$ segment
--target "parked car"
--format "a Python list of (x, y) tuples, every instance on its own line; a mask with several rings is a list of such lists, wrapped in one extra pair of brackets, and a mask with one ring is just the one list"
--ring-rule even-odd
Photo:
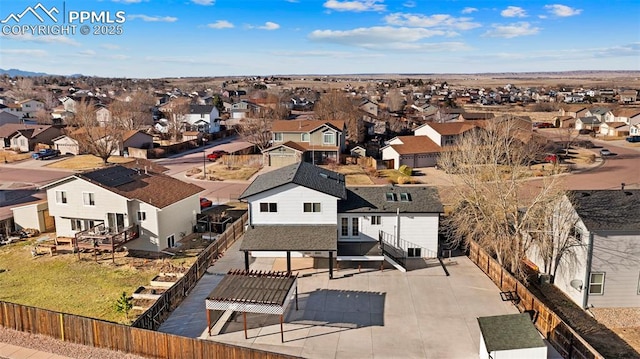
[(606, 149), (601, 149), (600, 151), (600, 155), (604, 157), (607, 156), (611, 156), (612, 154), (612, 152), (610, 150)]
[(557, 163), (559, 159), (557, 154), (547, 154), (544, 159), (544, 162), (551, 163)]
[(32, 153), (32, 158), (36, 159), (37, 160), (44, 160), (56, 157), (60, 155), (60, 151), (53, 149), (42, 149), (37, 152), (33, 154)]
[(630, 136), (626, 138), (626, 141), (631, 143), (640, 142), (640, 136), (636, 135), (632, 136)]
[(201, 199), (200, 197), (200, 205), (201, 209), (204, 209), (212, 206), (213, 205), (212, 201), (206, 198), (202, 197)]
[(537, 128), (555, 128), (555, 127), (552, 123), (544, 122), (540, 122), (539, 124), (538, 122)]
[(209, 161), (214, 161), (223, 156), (228, 154), (228, 152), (221, 150), (217, 150), (212, 152), (206, 156)]
[(585, 135), (589, 135), (589, 134), (593, 133), (593, 130), (589, 129), (580, 129), (579, 132), (579, 134)]

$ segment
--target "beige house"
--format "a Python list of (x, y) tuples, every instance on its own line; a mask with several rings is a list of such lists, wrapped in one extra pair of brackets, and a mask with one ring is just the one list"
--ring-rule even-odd
[(628, 136), (630, 128), (625, 122), (605, 122), (600, 125), (599, 132), (606, 136)]
[(343, 121), (301, 120), (282, 120), (273, 122), (272, 129), (272, 147), (264, 149), (265, 161), (269, 166), (284, 166), (301, 161), (319, 164), (330, 162), (340, 163), (340, 154), (345, 150), (345, 125)]
[(53, 139), (53, 148), (57, 150), (62, 154), (71, 154), (76, 155), (80, 154), (79, 144), (78, 141), (66, 135), (64, 135)]
[(46, 191), (50, 216), (54, 216), (57, 236), (74, 238), (77, 233), (99, 227), (108, 229), (108, 233), (117, 233), (134, 226), (139, 226), (139, 237), (125, 245), (130, 249), (156, 252), (175, 245), (183, 237), (191, 233), (196, 222), (196, 216), (200, 211), (199, 193), (203, 191), (202, 188), (156, 172), (149, 168), (132, 169), (117, 165), (73, 175), (51, 183), (43, 187)]

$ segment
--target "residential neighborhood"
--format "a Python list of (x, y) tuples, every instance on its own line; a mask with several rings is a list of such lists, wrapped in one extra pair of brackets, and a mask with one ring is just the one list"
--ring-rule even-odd
[[(572, 332), (585, 354), (617, 349), (621, 354), (636, 349), (615, 334), (632, 327), (639, 310), (637, 257), (633, 242), (639, 234), (633, 223), (638, 185), (636, 136), (640, 136), (640, 106), (628, 88), (534, 86), (509, 83), (499, 86), (458, 85), (456, 81), (334, 78), (301, 82), (278, 77), (247, 77), (227, 82), (150, 82), (145, 90), (112, 86), (112, 79), (56, 79), (56, 85), (5, 76), (1, 87), (0, 137), (4, 139), (0, 177), (2, 184), (0, 271), (4, 249), (19, 248), (25, 259), (54, 263), (61, 260), (83, 265), (143, 268), (155, 274), (123, 290), (131, 295), (132, 314), (120, 320), (110, 308), (106, 319), (125, 326), (184, 336), (204, 345), (231, 345), (248, 350), (264, 350), (302, 357), (338, 357), (338, 352), (356, 350), (343, 341), (359, 341), (366, 356), (394, 357), (375, 343), (393, 332), (395, 320), (410, 321), (391, 306), (408, 306), (404, 293), (431, 290), (424, 286), (461, 285), (452, 292), (442, 291), (441, 303), (453, 303), (456, 290), (473, 291), (470, 277), (487, 291), (485, 297), (465, 292), (465, 298), (480, 298), (484, 304), (465, 303), (431, 314), (428, 300), (412, 302), (409, 316), (440, 321), (452, 311), (469, 323), (466, 330), (455, 324), (442, 330), (450, 337), (463, 330), (470, 339), (454, 351), (457, 357), (492, 357), (502, 350), (530, 350), (532, 357), (559, 358), (566, 347), (539, 319), (516, 315), (536, 308), (522, 298), (540, 290), (550, 296), (538, 299), (552, 311), (561, 295), (575, 305), (569, 318), (553, 312)], [(489, 226), (488, 217), (464, 228), (452, 218), (483, 207), (461, 197), (463, 188), (488, 191), (493, 183), (506, 187), (555, 189), (563, 197), (546, 197), (544, 207), (514, 207), (526, 219), (532, 208), (550, 214), (549, 221), (530, 221), (520, 237), (525, 245), (515, 271), (489, 244), (481, 249), (506, 272), (498, 284), (469, 249), (485, 239), (477, 236), (473, 243), (458, 239), (463, 228), (476, 236)], [(253, 277), (257, 270), (268, 276), (292, 275), (303, 299), (293, 310), (293, 287), (288, 288), (278, 308), (283, 330), (274, 335), (278, 323), (259, 320), (249, 305), (242, 311), (229, 309), (228, 298), (197, 297), (200, 292), (212, 293), (223, 276), (239, 284)], [(493, 162), (450, 162), (462, 148), (478, 153), (466, 157), (479, 161), (503, 129), (509, 140)], [(420, 343), (410, 356), (443, 354), (445, 340), (405, 335), (406, 340)], [(502, 324), (538, 334), (516, 349), (517, 340), (493, 337), (491, 328)], [(587, 325), (606, 325), (612, 329), (606, 338), (620, 344), (605, 348), (596, 346)], [(180, 318), (194, 301), (224, 306), (224, 312), (195, 310), (192, 323)], [(322, 332), (335, 325), (349, 327), (349, 333), (331, 334), (316, 340), (305, 323)], [(360, 289), (370, 304), (341, 302)], [(303, 330), (301, 336), (286, 346), (287, 330)], [(180, 278), (165, 287), (154, 276), (168, 275)], [(26, 98), (13, 90), (29, 82), (33, 89)], [(403, 282), (401, 290), (380, 287), (389, 280)], [(560, 216), (572, 224), (559, 228), (553, 216)], [(499, 194), (476, 193), (488, 203)], [(509, 145), (528, 149), (519, 158)], [(420, 319), (405, 330), (420, 332)], [(478, 169), (475, 186), (466, 176)], [(331, 353), (316, 349), (325, 345), (337, 348)], [(499, 177), (482, 170), (494, 165)], [(314, 291), (322, 287), (326, 294), (318, 300)], [(497, 202), (492, 206), (494, 217), (500, 217)], [(363, 320), (358, 306), (370, 311)], [(337, 285), (347, 297), (330, 290)], [(510, 183), (508, 172), (519, 173)], [(373, 293), (385, 293), (383, 302)], [(476, 148), (463, 147), (474, 140)]]

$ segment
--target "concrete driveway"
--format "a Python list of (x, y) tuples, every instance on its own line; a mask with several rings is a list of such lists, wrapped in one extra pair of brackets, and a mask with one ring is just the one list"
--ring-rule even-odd
[[(495, 285), (466, 257), (454, 257), (445, 261), (449, 277), (437, 261), (428, 262), (429, 266), (404, 273), (391, 269), (380, 270), (372, 269), (341, 269), (331, 281), (325, 269), (301, 269), (298, 283), (299, 297), (299, 311), (293, 303), (286, 314), (284, 328), (284, 343), (280, 342), (278, 316), (261, 315), (248, 315), (249, 339), (245, 339), (241, 315), (236, 315), (223, 327), (221, 334), (209, 337), (206, 332), (206, 314), (204, 310), (204, 299), (221, 278), (217, 273), (224, 273), (230, 268), (243, 268), (242, 257), (232, 248), (225, 256), (228, 260), (218, 262), (209, 269), (210, 275), (206, 275), (188, 298), (161, 327), (160, 331), (212, 340), (311, 358), (478, 358), (480, 333), (476, 317), (517, 313), (517, 309), (509, 302), (503, 302)], [(250, 265), (253, 270), (280, 270), (282, 260), (260, 258)], [(294, 259), (294, 269), (302, 264)]]

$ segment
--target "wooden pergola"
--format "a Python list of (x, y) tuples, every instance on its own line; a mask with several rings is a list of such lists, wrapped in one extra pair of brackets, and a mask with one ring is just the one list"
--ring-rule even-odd
[(246, 313), (274, 314), (280, 316), (281, 341), (284, 342), (283, 329), (284, 314), (291, 300), (295, 298), (296, 310), (298, 310), (297, 275), (286, 272), (272, 272), (260, 271), (230, 270), (205, 300), (207, 315), (208, 334), (211, 335), (211, 321), (210, 310), (217, 310), (224, 311), (231, 310), (243, 313), (243, 323), (245, 339), (248, 339)]

